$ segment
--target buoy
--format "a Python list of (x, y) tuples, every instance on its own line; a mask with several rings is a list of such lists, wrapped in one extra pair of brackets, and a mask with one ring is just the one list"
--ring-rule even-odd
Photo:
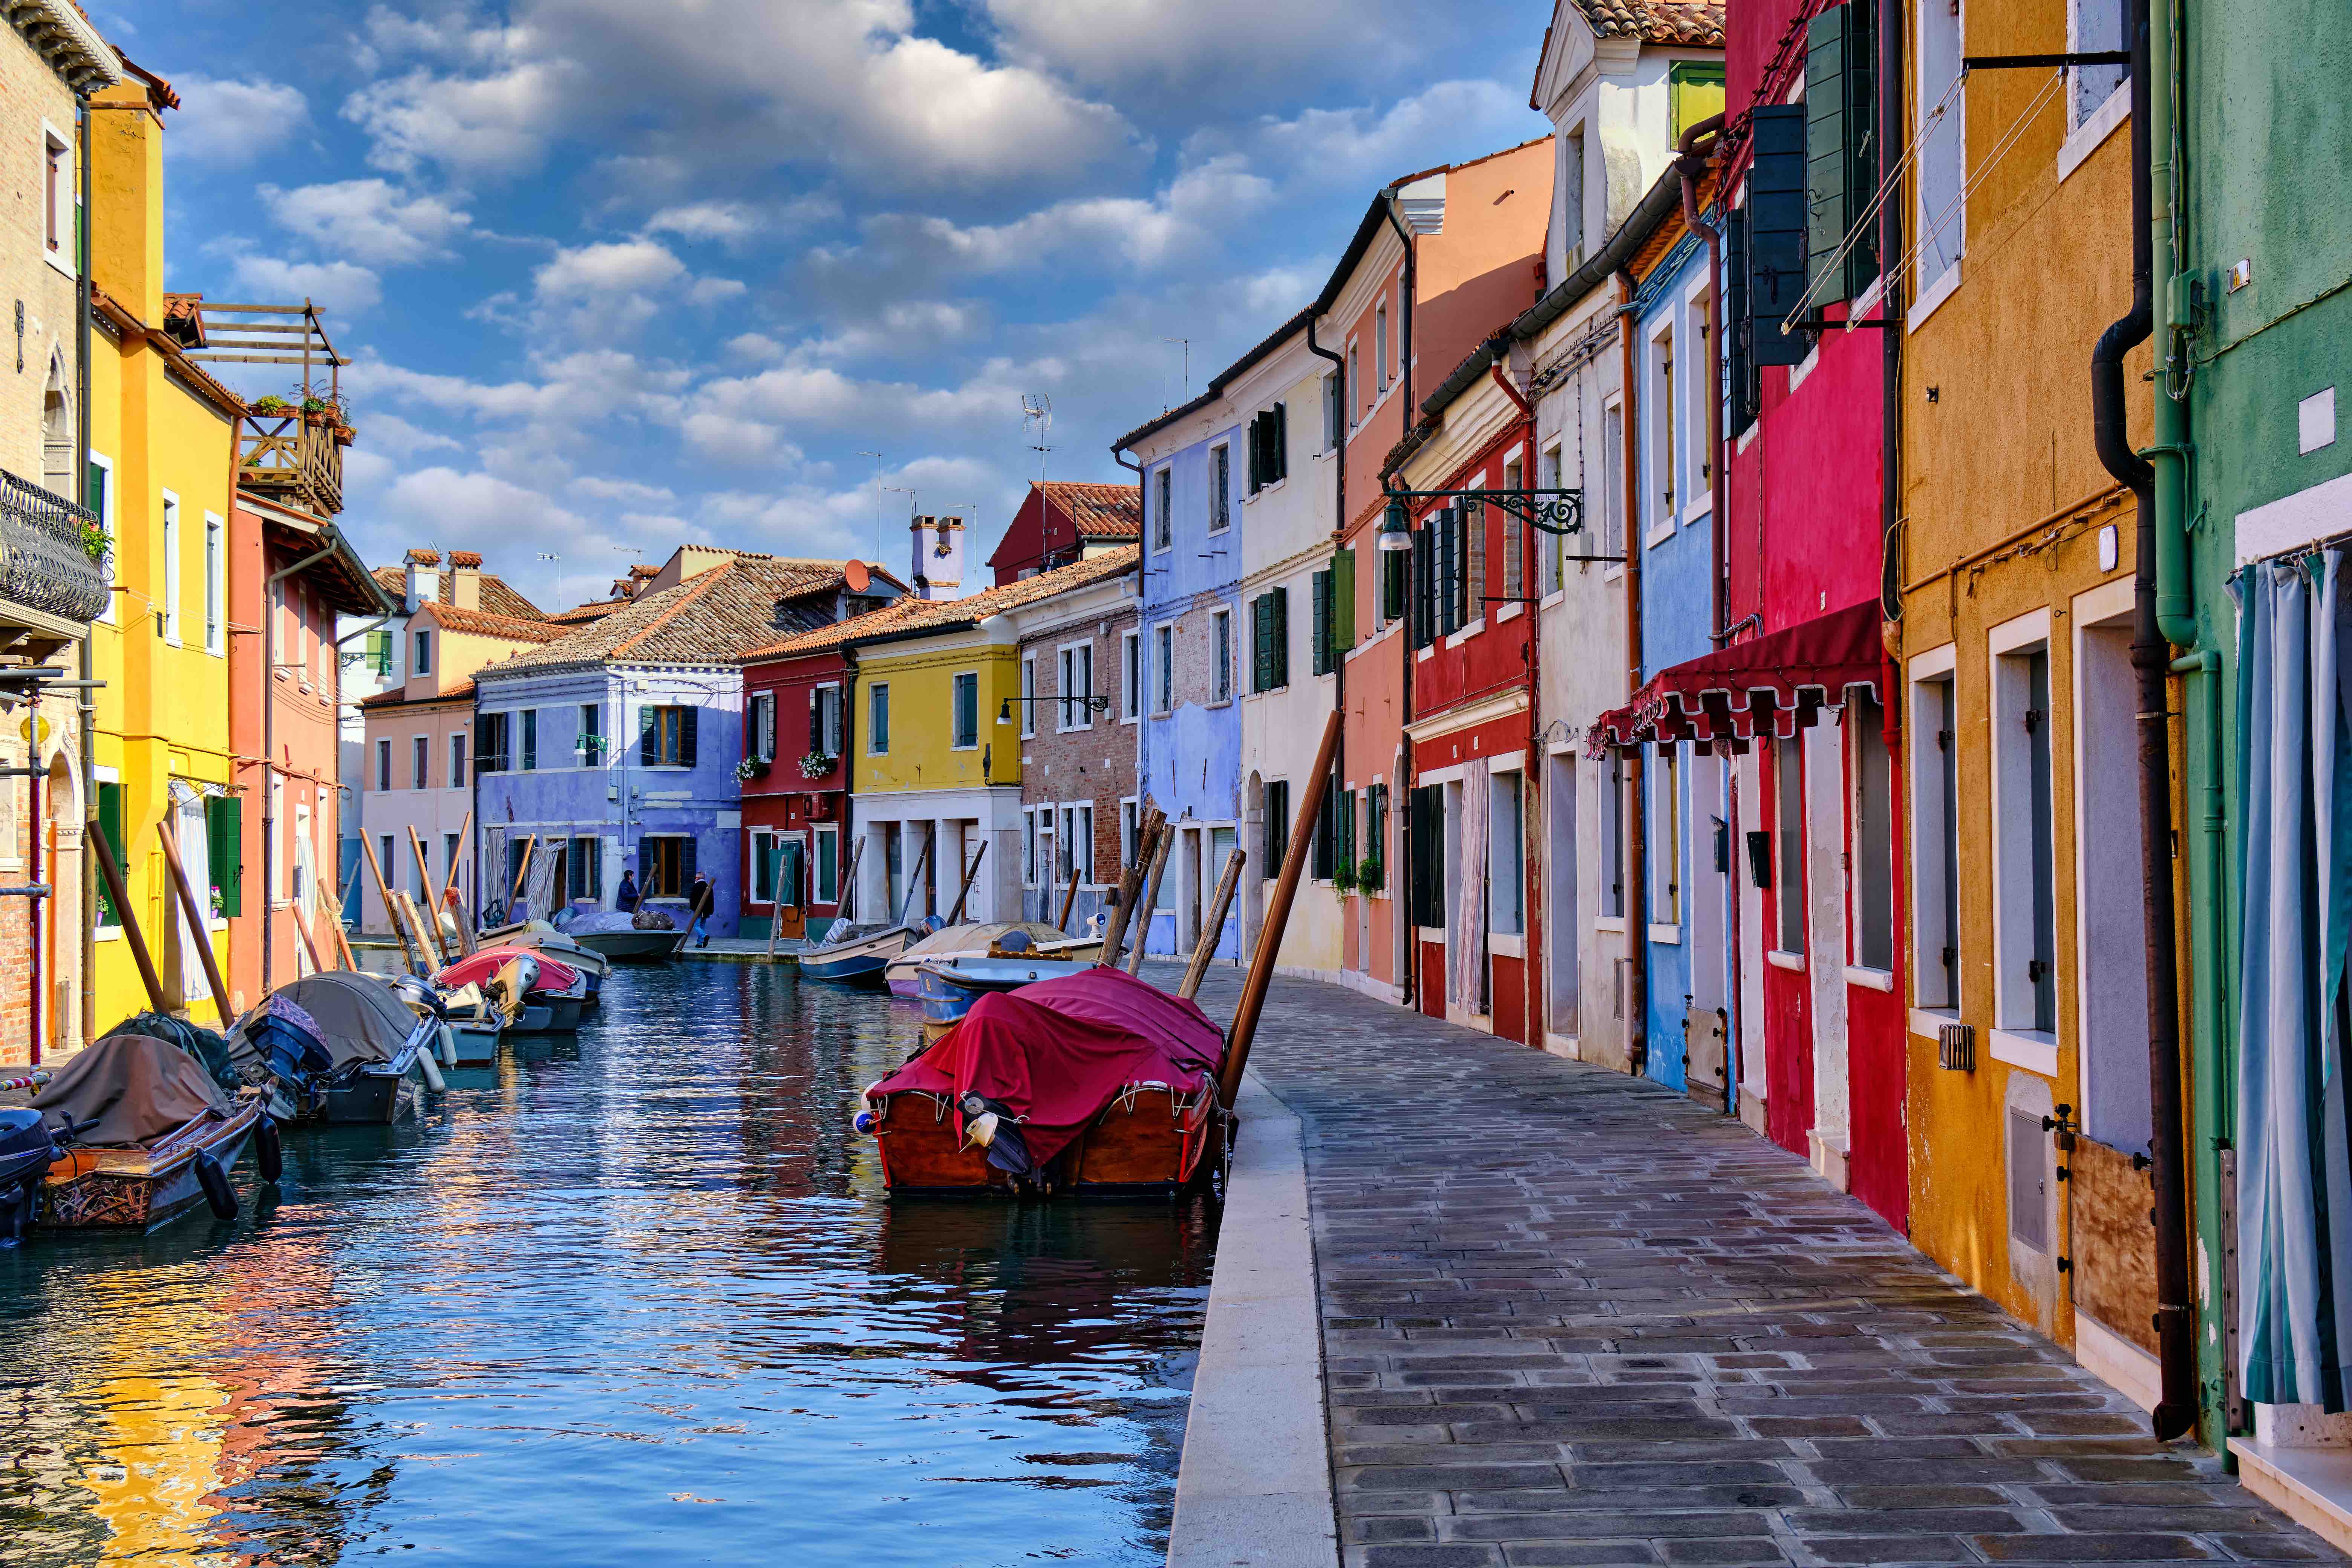
[(256, 1142), (258, 1172), (265, 1182), (275, 1184), (281, 1177), (283, 1165), (282, 1142), (276, 1121), (266, 1114), (260, 1118), (256, 1130)]
[(436, 1094), (446, 1092), (446, 1083), (439, 1068), (429, 1053), (420, 1050), (417, 1055), (416, 1061), (427, 1088)]
[(215, 1217), (224, 1220), (234, 1220), (238, 1213), (238, 1202), (235, 1190), (224, 1170), (210, 1152), (199, 1151), (194, 1162), (197, 1179)]
[(851, 1124), (856, 1132), (865, 1135), (873, 1135), (879, 1125), (879, 1119), (872, 1110), (861, 1110), (853, 1116)]

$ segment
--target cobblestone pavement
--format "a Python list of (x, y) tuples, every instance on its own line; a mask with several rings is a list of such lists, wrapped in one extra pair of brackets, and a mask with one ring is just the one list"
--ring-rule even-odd
[[(1276, 980), (1252, 1065), (1303, 1120), (1321, 1283), (1338, 1514), (1348, 1568), (1457, 1568), (1607, 1563), (1845, 1564), (2343, 1561), (2333, 1550), (2242, 1489), (2201, 1449), (2151, 1442), (2137, 1408), (1912, 1249), (1874, 1215), (1743, 1127), (1653, 1086), (1419, 1017), (1332, 985)], [(1240, 976), (1218, 968), (1201, 995), (1211, 1014), (1229, 1018)]]

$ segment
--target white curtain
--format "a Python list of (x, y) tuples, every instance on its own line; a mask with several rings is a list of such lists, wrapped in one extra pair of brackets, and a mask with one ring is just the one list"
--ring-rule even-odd
[(2352, 1362), (2352, 1127), (2347, 1127), (2346, 939), (2352, 921), (2352, 847), (2338, 841), (2335, 828), (2352, 806), (2352, 727), (2347, 727), (2347, 677), (2339, 657), (2352, 617), (2344, 581), (2346, 552), (2248, 567), (2240, 580), (2239, 744), (2242, 769), (2242, 942), (2238, 1101), (2242, 1382), (2248, 1398), (2265, 1404), (2315, 1404), (2333, 1413), (2347, 1409), (2347, 1362)]
[[(180, 977), (183, 1000), (192, 1002), (210, 999), (210, 991), (201, 954), (202, 945), (209, 942), (210, 889), (210, 857), (203, 796), (194, 788), (174, 779), (169, 785), (174, 817), (173, 825), (183, 868), (205, 920), (193, 925), (180, 907), (176, 923), (182, 957)], [(175, 893), (172, 900), (175, 907), (180, 904)]]
[(547, 843), (543, 843), (534, 850), (530, 868), (525, 879), (525, 892), (531, 916), (541, 919), (551, 919), (563, 900), (565, 890), (557, 885), (558, 857), (555, 848)]
[(1482, 1009), (1488, 914), (1487, 882), (1490, 843), (1491, 772), (1487, 759), (1477, 757), (1465, 763), (1460, 789), (1461, 808), (1455, 834), (1456, 864), (1449, 868), (1453, 879), (1453, 928), (1449, 934), (1447, 972), (1449, 1001), (1474, 1013)]

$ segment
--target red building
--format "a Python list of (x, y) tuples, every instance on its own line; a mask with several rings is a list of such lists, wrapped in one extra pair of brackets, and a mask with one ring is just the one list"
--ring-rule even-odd
[(1132, 485), (1032, 480), (1030, 489), (988, 563), (997, 587), (1141, 541), (1140, 489)]

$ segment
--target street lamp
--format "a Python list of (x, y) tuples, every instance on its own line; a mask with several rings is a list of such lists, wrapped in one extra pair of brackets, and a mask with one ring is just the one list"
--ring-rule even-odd
[(1404, 504), (1401, 500), (1391, 500), (1386, 507), (1384, 520), (1377, 533), (1377, 549), (1385, 552), (1409, 552), (1412, 548), (1412, 531)]
[(1111, 706), (1111, 699), (1107, 695), (1086, 695), (1065, 698), (1053, 696), (1006, 699), (1001, 705), (996, 723), (1006, 727), (1013, 722), (1010, 709), (1013, 700), (1032, 705), (1040, 702), (1067, 702), (1081, 705), (1093, 713), (1107, 713)]

